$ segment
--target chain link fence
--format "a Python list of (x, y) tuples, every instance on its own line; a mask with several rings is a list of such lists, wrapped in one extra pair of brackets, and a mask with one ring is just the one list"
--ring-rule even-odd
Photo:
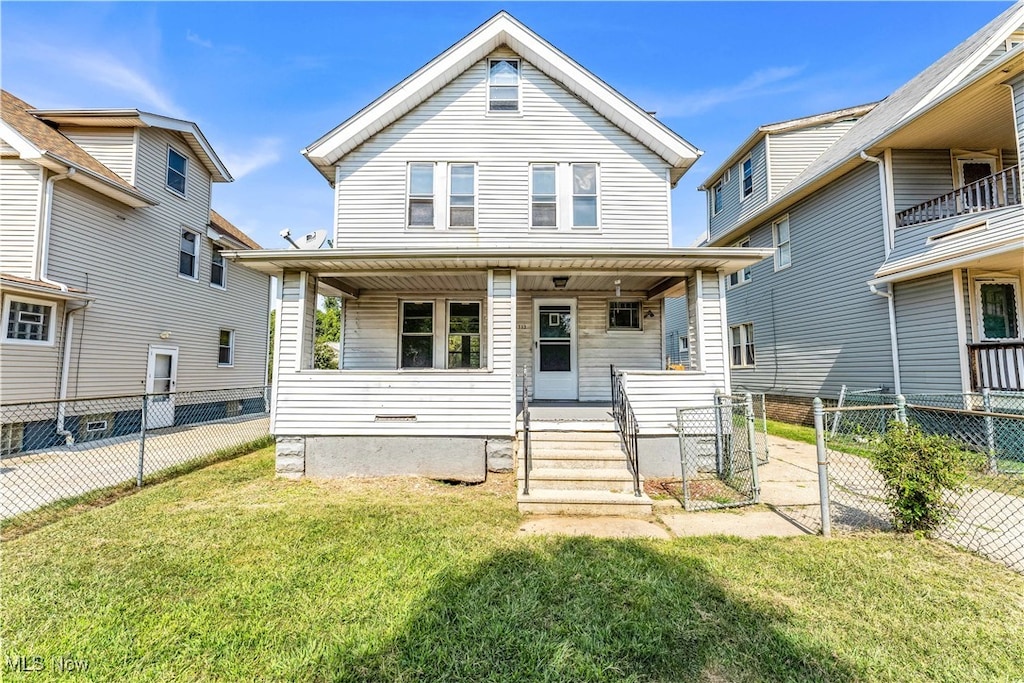
[(681, 408), (677, 410), (677, 419), (682, 477), (680, 494), (684, 508), (689, 511), (704, 510), (754, 504), (759, 501), (758, 465), (767, 462), (767, 437), (763, 394), (758, 402), (751, 394), (742, 397), (718, 396), (714, 405)]
[(886, 432), (895, 420), (918, 428), (924, 434), (946, 436), (967, 466), (968, 475), (961, 489), (945, 491), (944, 497), (953, 513), (937, 531), (938, 537), (1001, 562), (1019, 571), (1024, 571), (1024, 396), (1016, 392), (985, 392), (981, 394), (924, 394), (903, 396), (877, 395), (872, 399), (864, 395), (842, 407), (824, 408), (816, 423), (819, 440), (819, 475), (824, 468), (828, 486), (822, 509), (823, 532), (893, 528), (895, 519), (886, 502), (886, 482), (874, 465), (883, 445)]
[(57, 511), (170, 476), (205, 459), (212, 459), (269, 443), (269, 386), (244, 388), (104, 397), (0, 405), (0, 520), (5, 529), (37, 523)]

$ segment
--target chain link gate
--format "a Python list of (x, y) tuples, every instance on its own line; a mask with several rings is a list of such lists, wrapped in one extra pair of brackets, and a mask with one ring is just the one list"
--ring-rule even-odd
[(761, 440), (757, 429), (753, 397), (748, 393), (742, 399), (726, 396), (716, 396), (715, 404), (677, 409), (677, 430), (679, 438), (683, 504), (686, 511), (695, 511), (758, 504), (760, 495), (758, 472), (759, 459), (766, 456), (766, 441), (763, 448), (758, 447)]

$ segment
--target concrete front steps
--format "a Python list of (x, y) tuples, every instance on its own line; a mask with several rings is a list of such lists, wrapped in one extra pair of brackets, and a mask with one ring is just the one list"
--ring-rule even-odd
[(634, 496), (633, 481), (615, 424), (609, 421), (567, 421), (563, 422), (535, 422), (531, 424), (531, 468), (528, 495), (522, 493), (524, 480), (523, 431), (519, 430), (517, 444), (517, 499), (521, 513), (578, 515), (643, 516), (652, 514), (652, 500), (645, 494)]

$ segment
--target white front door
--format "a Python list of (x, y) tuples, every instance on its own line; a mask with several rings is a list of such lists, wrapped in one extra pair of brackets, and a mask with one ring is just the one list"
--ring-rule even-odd
[(174, 394), (176, 382), (178, 351), (177, 347), (166, 347), (150, 346), (149, 353), (146, 386), (147, 399), (146, 428), (151, 429), (174, 425)]
[(572, 299), (534, 299), (534, 399), (573, 400), (578, 399), (578, 372), (576, 330), (576, 301)]

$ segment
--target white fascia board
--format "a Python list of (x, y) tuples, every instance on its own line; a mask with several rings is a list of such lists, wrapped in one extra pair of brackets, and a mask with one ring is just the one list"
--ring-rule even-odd
[(301, 152), (331, 180), (331, 173), (326, 169), (367, 139), (438, 91), (499, 46), (505, 44), (531, 64), (581, 98), (610, 121), (634, 137), (675, 168), (685, 171), (699, 158), (702, 152), (503, 11), (336, 128), (307, 147)]
[(232, 182), (233, 178), (197, 125), (193, 122), (167, 117), (146, 112), (138, 112), (139, 119), (148, 126), (179, 132), (188, 140), (193, 150), (200, 158), (216, 182)]
[(13, 128), (0, 119), (0, 138), (18, 152), (21, 158), (28, 160), (37, 159), (43, 155), (43, 152), (25, 138)]
[(914, 279), (968, 265), (972, 262), (983, 258), (997, 256), (1022, 249), (1019, 236), (1014, 236), (991, 245), (983, 245), (979, 248), (925, 259), (908, 258), (903, 264), (896, 262), (878, 270), (874, 279), (867, 281), (868, 285), (878, 285)]

